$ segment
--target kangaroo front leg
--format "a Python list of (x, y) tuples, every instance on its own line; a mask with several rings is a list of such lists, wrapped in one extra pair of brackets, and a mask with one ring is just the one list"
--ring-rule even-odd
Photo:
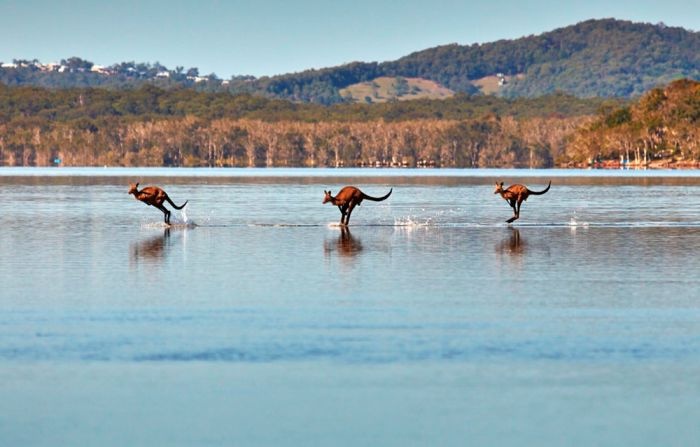
[(512, 208), (514, 212), (514, 216), (506, 221), (506, 223), (511, 223), (519, 217), (518, 214), (516, 207), (515, 201), (510, 201), (509, 203)]

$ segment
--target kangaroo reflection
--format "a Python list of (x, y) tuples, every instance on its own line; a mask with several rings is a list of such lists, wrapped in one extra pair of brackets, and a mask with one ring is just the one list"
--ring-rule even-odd
[(336, 242), (332, 243), (329, 241), (325, 241), (324, 245), (325, 253), (329, 255), (332, 251), (336, 251), (341, 257), (349, 258), (353, 257), (363, 250), (361, 242), (358, 238), (352, 236), (351, 232), (347, 226), (340, 227), (340, 234)]
[(525, 251), (526, 247), (526, 243), (525, 239), (521, 237), (519, 229), (511, 227), (509, 236), (505, 238), (498, 243), (496, 247), (498, 252), (503, 253), (514, 256), (521, 256)]
[(137, 264), (141, 261), (151, 263), (157, 263), (161, 261), (165, 258), (170, 237), (170, 228), (165, 228), (162, 233), (135, 243), (132, 243), (130, 247), (130, 258), (132, 265)]

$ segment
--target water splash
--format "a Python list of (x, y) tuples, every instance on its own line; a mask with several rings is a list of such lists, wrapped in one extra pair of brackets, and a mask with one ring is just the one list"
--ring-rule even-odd
[(568, 226), (572, 228), (582, 227), (587, 228), (590, 224), (587, 222), (579, 222), (574, 212), (574, 216), (571, 217)]
[(408, 228), (423, 227), (430, 226), (434, 224), (433, 218), (429, 217), (422, 218), (418, 219), (417, 217), (413, 216), (406, 216), (402, 217), (398, 217), (394, 219), (394, 226), (401, 227), (410, 227)]
[(158, 221), (156, 222), (145, 222), (141, 224), (141, 228), (148, 229), (164, 229), (169, 228), (169, 225), (162, 221)]
[(188, 218), (187, 213), (188, 206), (186, 204), (180, 211), (180, 216), (182, 220), (182, 223), (186, 225), (189, 224), (193, 224), (193, 222), (190, 222)]
[(187, 204), (183, 209), (179, 211), (179, 216), (171, 215), (170, 224), (167, 224), (163, 221), (141, 223), (141, 228), (147, 228), (151, 229), (155, 228), (162, 229), (174, 227), (180, 227), (193, 228), (199, 225), (188, 217), (186, 212), (187, 208)]

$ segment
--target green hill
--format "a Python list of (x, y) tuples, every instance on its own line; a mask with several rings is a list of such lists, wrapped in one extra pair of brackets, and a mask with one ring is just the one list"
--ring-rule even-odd
[(339, 90), (359, 82), (367, 82), (383, 76), (427, 79), (456, 92), (472, 94), (481, 93), (480, 80), (501, 74), (510, 82), (497, 90), (499, 95), (510, 97), (534, 97), (558, 91), (581, 97), (635, 97), (654, 87), (681, 78), (700, 79), (700, 33), (661, 24), (636, 23), (612, 19), (586, 21), (539, 35), (482, 44), (464, 45), (452, 44), (419, 51), (394, 61), (382, 63), (355, 63), (337, 67), (260, 79), (255, 81), (257, 88), (268, 94), (304, 101), (334, 102), (342, 100)]
[[(196, 68), (170, 70), (159, 64), (121, 63), (95, 71), (93, 64), (75, 57), (62, 62), (61, 66), (51, 68), (28, 61), (19, 61), (11, 67), (0, 67), (0, 83), (11, 86), (33, 85), (54, 88), (88, 87), (131, 88), (147, 83), (166, 88), (192, 88), (200, 91), (242, 93), (302, 102), (329, 104), (348, 102), (434, 97), (420, 92), (437, 91), (476, 94), (495, 94), (506, 97), (536, 97), (557, 92), (582, 97), (636, 97), (653, 88), (681, 78), (700, 80), (700, 33), (661, 24), (636, 23), (612, 19), (586, 21), (538, 35), (488, 43), (467, 45), (451, 44), (422, 50), (390, 62), (355, 62), (340, 66), (267, 77), (235, 76), (228, 80), (221, 80), (214, 75), (200, 76)], [(394, 94), (381, 87), (386, 78), (403, 79), (409, 84), (407, 93), (405, 81)]]

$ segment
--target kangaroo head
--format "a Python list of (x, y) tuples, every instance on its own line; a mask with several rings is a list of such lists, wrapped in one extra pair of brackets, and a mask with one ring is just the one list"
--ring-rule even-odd
[(496, 183), (495, 186), (494, 194), (498, 194), (503, 192), (504, 191), (503, 187), (504, 183), (502, 182), (498, 183)]
[(322, 203), (324, 204), (332, 200), (333, 198), (330, 190), (326, 191), (324, 189), (324, 198)]
[(131, 194), (135, 195), (138, 193), (138, 189), (139, 183), (137, 182), (135, 183), (130, 183), (129, 186), (128, 194)]

